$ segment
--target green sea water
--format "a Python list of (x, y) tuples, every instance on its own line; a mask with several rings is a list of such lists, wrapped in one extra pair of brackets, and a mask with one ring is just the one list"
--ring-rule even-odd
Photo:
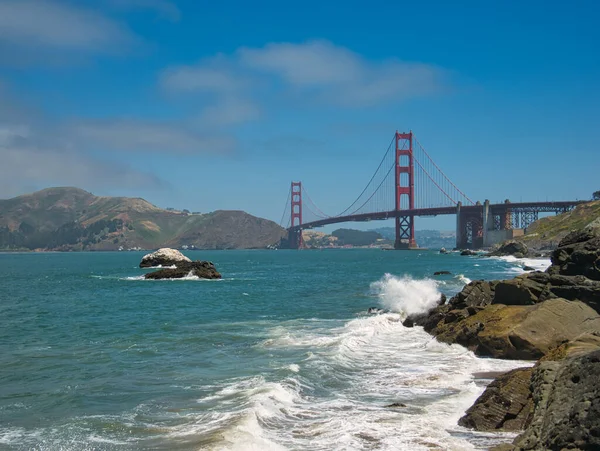
[[(481, 392), (486, 382), (474, 378), (474, 372), (514, 368), (518, 363), (477, 358), (461, 346), (439, 344), (419, 328), (404, 328), (400, 321), (407, 312), (422, 311), (433, 305), (441, 292), (451, 296), (470, 280), (508, 277), (521, 271), (518, 261), (439, 254), (433, 251), (387, 252), (375, 249), (309, 251), (187, 251), (190, 258), (213, 261), (224, 278), (218, 281), (194, 280), (145, 281), (141, 277), (147, 270), (137, 268), (143, 252), (0, 254), (0, 449), (80, 450), (171, 449), (432, 449), (482, 449), (502, 438), (492, 434), (475, 434), (456, 426), (456, 420)], [(407, 406), (401, 410), (384, 407), (396, 401)], [(452, 275), (433, 277), (433, 271), (450, 270)], [(369, 307), (381, 309), (377, 314), (368, 314)]]

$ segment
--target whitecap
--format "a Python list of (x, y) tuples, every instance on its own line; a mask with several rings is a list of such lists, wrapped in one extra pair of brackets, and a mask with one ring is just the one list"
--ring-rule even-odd
[(436, 281), (431, 279), (424, 279), (418, 280), (407, 276), (399, 277), (386, 273), (383, 278), (376, 282), (371, 283), (371, 290), (378, 295), (380, 302), (384, 308), (408, 316), (418, 314), (425, 313), (435, 307), (439, 302), (441, 294), (438, 290)]

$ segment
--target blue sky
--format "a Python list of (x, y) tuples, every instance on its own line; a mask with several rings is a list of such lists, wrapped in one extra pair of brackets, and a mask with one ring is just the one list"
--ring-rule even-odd
[[(162, 0), (0, 0), (0, 199), (51, 186), (78, 186), (99, 195), (140, 196), (158, 205), (206, 212), (218, 209), (239, 209), (280, 222), (291, 180), (301, 180), (315, 202), (324, 211), (335, 215), (355, 199), (377, 166), (395, 130), (412, 130), (445, 173), (473, 199), (549, 200), (589, 198), (600, 186), (599, 128), (600, 122), (600, 7), (595, 1), (551, 1), (295, 2), (214, 2)], [(453, 228), (449, 221), (418, 221), (417, 227)]]

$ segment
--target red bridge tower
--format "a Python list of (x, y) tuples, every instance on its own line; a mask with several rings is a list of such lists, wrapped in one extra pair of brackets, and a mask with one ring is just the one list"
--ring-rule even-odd
[(290, 248), (295, 249), (299, 249), (303, 248), (302, 228), (298, 227), (302, 225), (302, 186), (301, 182), (291, 182), (291, 228), (288, 237)]
[(395, 208), (396, 214), (395, 223), (396, 235), (394, 249), (415, 249), (418, 247), (415, 240), (414, 229), (414, 216), (410, 215), (402, 215), (401, 210), (406, 209), (414, 209), (414, 170), (413, 147), (413, 135), (411, 130), (409, 133), (400, 133), (396, 130), (395, 139), (396, 146), (395, 169)]

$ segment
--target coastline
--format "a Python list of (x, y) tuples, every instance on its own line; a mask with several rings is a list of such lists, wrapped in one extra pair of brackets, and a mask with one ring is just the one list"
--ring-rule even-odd
[[(455, 296), (423, 315), (407, 319), (405, 324), (410, 327), (418, 325), (442, 342), (461, 344), (482, 357), (523, 360), (523, 368), (497, 375), (458, 423), (463, 426), (480, 431), (496, 430), (519, 433), (511, 444), (500, 445), (492, 449), (517, 451), (535, 449), (577, 449), (580, 444), (594, 443), (600, 446), (600, 440), (593, 424), (596, 413), (586, 406), (599, 404), (600, 390), (594, 382), (600, 374), (600, 257), (600, 229), (587, 228), (567, 235), (553, 252), (550, 260), (521, 258), (510, 256), (491, 256), (507, 262), (517, 262), (524, 268), (514, 278), (502, 280), (480, 280), (469, 283)], [(583, 392), (577, 387), (580, 380), (586, 388)], [(562, 376), (565, 372), (572, 375), (569, 381)], [(570, 431), (569, 435), (554, 430)], [(563, 401), (553, 403), (554, 397)]]

